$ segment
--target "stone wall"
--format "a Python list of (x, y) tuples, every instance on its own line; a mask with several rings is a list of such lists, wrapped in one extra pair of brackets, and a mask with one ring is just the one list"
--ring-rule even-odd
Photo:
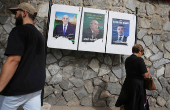
[[(65, 106), (110, 106), (108, 107), (114, 106), (120, 92), (123, 83), (126, 76), (124, 65), (125, 60), (128, 56), (112, 54), (99, 53), (79, 51), (64, 50), (58, 49), (48, 49), (46, 65), (46, 82), (45, 89), (44, 102), (47, 102), (52, 105)], [(170, 2), (166, 2), (161, 0), (53, 0), (53, 3), (94, 8), (107, 10), (112, 11), (134, 14), (135, 12), (135, 8), (138, 7), (138, 24), (137, 43), (141, 44), (144, 48), (145, 52), (143, 57), (145, 62), (147, 66), (151, 68), (151, 73), (154, 78), (157, 90), (151, 91), (147, 91), (149, 98), (150, 106), (159, 107), (165, 107), (170, 108), (170, 25), (169, 16), (170, 6)], [(31, 3), (38, 11), (38, 16), (34, 22), (36, 27), (45, 35), (46, 31), (46, 24), (48, 13), (48, 0), (1, 0), (0, 3), (0, 69), (7, 57), (2, 54), (4, 53), (8, 36), (11, 30), (14, 26), (15, 20), (13, 15), (7, 9), (12, 6), (15, 6), (21, 2), (25, 1)]]

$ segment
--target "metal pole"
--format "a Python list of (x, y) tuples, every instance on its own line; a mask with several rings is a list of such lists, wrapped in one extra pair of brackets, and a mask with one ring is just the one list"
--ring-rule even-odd
[(135, 45), (137, 41), (137, 28), (138, 24), (137, 26), (138, 22), (138, 8), (136, 6), (136, 24), (135, 37)]

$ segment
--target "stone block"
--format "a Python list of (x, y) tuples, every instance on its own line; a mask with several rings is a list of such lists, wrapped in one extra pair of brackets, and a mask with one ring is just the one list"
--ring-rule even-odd
[(52, 47), (51, 51), (55, 58), (57, 59), (61, 59), (62, 58), (62, 54), (60, 50), (58, 49), (53, 49)]
[(157, 70), (157, 78), (163, 75), (165, 70), (164, 66), (163, 68), (162, 66), (161, 68)]
[(64, 81), (63, 80), (60, 84), (60, 87), (65, 90), (69, 90), (69, 89), (73, 88), (74, 85), (67, 80)]
[(135, 11), (136, 3), (136, 1), (132, 0), (128, 0), (126, 4), (126, 8), (131, 9), (129, 10)]
[(143, 39), (144, 43), (145, 41), (146, 46), (149, 46), (152, 42), (152, 37), (150, 36), (144, 36)]
[(38, 5), (38, 7), (37, 16), (40, 17), (45, 18), (43, 17), (48, 17), (49, 3), (47, 1), (46, 3)]
[(86, 81), (85, 82), (85, 87), (88, 93), (91, 94), (93, 92), (94, 88), (92, 82), (93, 81), (88, 80)]
[(73, 77), (68, 79), (70, 80), (70, 83), (71, 81), (74, 85), (74, 86), (78, 88), (79, 87), (85, 86), (84, 85), (84, 83), (82, 79), (77, 79)]
[(161, 95), (159, 96), (166, 100), (169, 100), (170, 99), (170, 95), (166, 90), (165, 88), (164, 88), (159, 95)]
[(110, 73), (110, 82), (117, 82), (118, 80), (116, 76), (112, 73)]
[(57, 99), (58, 98), (62, 95), (63, 91), (60, 87), (59, 85), (54, 85), (54, 90), (53, 88), (54, 92), (55, 95)]
[(170, 31), (170, 21), (167, 21), (163, 26), (163, 30), (166, 31)]
[(164, 46), (163, 42), (159, 41), (160, 42), (156, 43), (156, 45), (159, 49), (160, 51), (164, 51)]
[(96, 103), (99, 99), (101, 92), (102, 94), (103, 89), (101, 87), (97, 86), (95, 86), (93, 93), (93, 103)]
[(98, 78), (94, 78), (93, 84), (95, 85), (93, 86), (99, 86), (103, 88), (105, 87), (106, 83), (102, 81), (102, 80)]
[(162, 91), (162, 87), (158, 80), (156, 79), (158, 78), (153, 77), (154, 80), (153, 80), (157, 90), (159, 93)]
[(116, 66), (112, 67), (112, 72), (119, 78), (121, 78), (125, 76), (126, 74), (125, 70), (125, 66), (123, 65), (118, 65), (120, 66)]
[(153, 43), (155, 44), (159, 42), (160, 42), (160, 38), (159, 35), (153, 35)]
[(88, 65), (93, 71), (98, 72), (99, 70), (99, 61), (96, 59), (92, 59), (89, 65)]
[(75, 93), (80, 100), (88, 95), (87, 91), (83, 88), (85, 87), (81, 88), (79, 88), (75, 90)]
[(96, 56), (96, 53), (92, 52), (86, 52), (86, 54), (85, 52), (83, 56), (88, 59), (93, 58)]
[(163, 33), (161, 36), (160, 40), (166, 42), (170, 40), (170, 34), (168, 33)]
[(88, 61), (87, 59), (79, 59), (76, 65), (76, 67), (78, 67), (80, 69), (86, 70), (87, 69)]
[(73, 76), (74, 67), (71, 65), (69, 65), (63, 68), (63, 77), (65, 80), (71, 77), (72, 76)]
[(93, 106), (92, 99), (92, 95), (90, 95), (81, 99), (81, 105), (85, 106), (86, 107), (92, 107)]
[(112, 65), (116, 65), (121, 64), (121, 55), (117, 54), (114, 55), (114, 56)]
[(108, 97), (106, 100), (108, 106), (111, 107), (115, 107), (115, 104), (118, 98), (118, 96), (117, 96), (111, 95), (113, 96)]
[(142, 46), (144, 49), (145, 47), (145, 45), (143, 41), (139, 40), (137, 40), (137, 44), (143, 45)]
[(12, 28), (14, 28), (14, 25), (11, 23), (6, 23), (8, 24), (4, 24), (3, 27), (8, 34), (11, 32)]
[(58, 73), (53, 76), (49, 84), (51, 84), (55, 85), (61, 82), (62, 82), (62, 72), (60, 70)]
[(168, 85), (168, 83), (166, 79), (162, 76), (161, 77), (160, 75), (159, 80), (163, 88), (166, 88)]
[(147, 15), (151, 15), (154, 14), (154, 10), (155, 10), (154, 6), (150, 4), (146, 4), (146, 11)]
[(166, 64), (165, 71), (165, 77), (170, 77), (170, 64)]
[(57, 63), (56, 63), (49, 65), (48, 70), (50, 71), (51, 75), (55, 75), (56, 74), (60, 71), (60, 68)]
[(62, 97), (56, 98), (58, 99), (56, 105), (57, 106), (67, 106), (67, 102), (65, 101), (64, 97), (60, 96)]
[(85, 80), (97, 77), (97, 73), (90, 69), (86, 71), (85, 71), (83, 76), (83, 80)]
[(163, 106), (167, 103), (166, 102), (162, 97), (158, 96), (157, 98), (157, 102), (159, 106)]
[(49, 82), (51, 78), (51, 74), (49, 72), (47, 68), (46, 69), (46, 78), (45, 82), (48, 83)]
[(64, 98), (67, 100), (65, 101), (69, 101), (73, 99), (73, 98), (77, 98), (76, 97), (73, 90), (67, 90), (69, 91), (65, 91), (63, 92)]
[(99, 70), (99, 72), (98, 76), (102, 76), (107, 74), (111, 71), (109, 67), (110, 66), (108, 66), (104, 64), (102, 64)]
[(162, 58), (162, 59), (159, 60), (154, 62), (153, 65), (154, 68), (157, 68), (162, 65), (166, 64), (170, 62), (170, 60)]
[(72, 50), (67, 50), (63, 49), (62, 52), (64, 55), (68, 55), (71, 54)]
[(109, 55), (105, 55), (104, 59), (104, 63), (108, 65), (112, 65), (112, 60), (110, 56)]
[(149, 47), (150, 50), (152, 50), (152, 52), (156, 54), (159, 50), (154, 44), (151, 44)]
[(46, 60), (46, 64), (49, 64), (57, 62), (57, 59), (51, 54), (47, 54)]
[(74, 75), (75, 77), (79, 78), (83, 78), (83, 75), (84, 71), (79, 69), (76, 69)]
[(161, 19), (159, 16), (153, 16), (151, 21), (151, 25), (152, 29), (154, 29), (158, 30), (162, 28), (162, 24)]
[(160, 59), (163, 58), (163, 53), (162, 52), (158, 52), (158, 53), (150, 57), (150, 61), (155, 61)]
[(44, 88), (44, 97), (46, 97), (53, 93), (53, 88), (51, 86), (47, 86), (45, 87)]
[(121, 85), (119, 84), (112, 83), (108, 83), (106, 86), (106, 90), (107, 90), (113, 95), (119, 95), (121, 90)]

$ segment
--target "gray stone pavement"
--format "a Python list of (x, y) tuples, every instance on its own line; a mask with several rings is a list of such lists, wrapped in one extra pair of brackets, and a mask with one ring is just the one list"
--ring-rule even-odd
[[(46, 103), (44, 103), (43, 108), (42, 106), (41, 110), (120, 110), (120, 108), (110, 107), (75, 107), (61, 106), (52, 106)], [(170, 110), (170, 109), (164, 108), (156, 108), (150, 107), (150, 110)], [(19, 110), (23, 110), (21, 106), (20, 108), (16, 109)]]

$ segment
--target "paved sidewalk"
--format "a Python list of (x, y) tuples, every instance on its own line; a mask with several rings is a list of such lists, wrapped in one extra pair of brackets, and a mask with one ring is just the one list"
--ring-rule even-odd
[[(46, 104), (40, 109), (43, 110), (120, 110), (120, 108), (108, 107), (74, 107), (60, 106), (53, 106)], [(150, 107), (150, 110), (170, 110), (170, 109), (164, 108), (156, 108)], [(23, 110), (21, 107), (16, 110)]]

